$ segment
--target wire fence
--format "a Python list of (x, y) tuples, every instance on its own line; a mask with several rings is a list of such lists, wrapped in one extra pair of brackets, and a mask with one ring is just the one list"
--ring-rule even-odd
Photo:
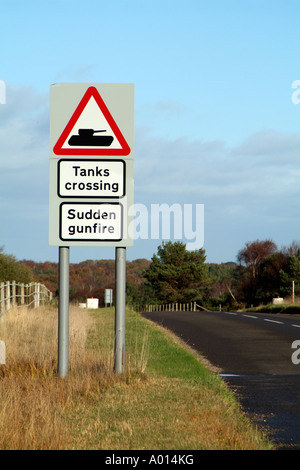
[(33, 308), (37, 308), (43, 303), (50, 302), (53, 296), (52, 292), (44, 285), (39, 283), (33, 283), (27, 284), (21, 283), (19, 284), (14, 281), (0, 282), (0, 317), (10, 310), (14, 308), (26, 306), (32, 306)]

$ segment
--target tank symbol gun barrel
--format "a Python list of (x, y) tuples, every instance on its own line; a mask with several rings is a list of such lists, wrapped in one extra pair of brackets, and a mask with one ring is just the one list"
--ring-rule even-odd
[(102, 130), (86, 129), (78, 129), (78, 134), (81, 136), (91, 136), (96, 133), (105, 132), (106, 132), (106, 130)]
[(110, 146), (114, 139), (114, 136), (98, 136), (93, 134), (106, 132), (106, 130), (96, 130), (89, 128), (80, 128), (77, 135), (72, 135), (68, 142), (69, 146)]

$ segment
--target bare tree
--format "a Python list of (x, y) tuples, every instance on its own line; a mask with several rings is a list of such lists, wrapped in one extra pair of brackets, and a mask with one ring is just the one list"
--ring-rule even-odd
[(247, 242), (245, 247), (238, 252), (237, 259), (239, 263), (245, 265), (249, 270), (253, 279), (256, 279), (258, 272), (260, 266), (267, 257), (271, 255), (277, 251), (277, 246), (272, 240), (268, 240), (262, 241), (257, 240), (253, 242)]

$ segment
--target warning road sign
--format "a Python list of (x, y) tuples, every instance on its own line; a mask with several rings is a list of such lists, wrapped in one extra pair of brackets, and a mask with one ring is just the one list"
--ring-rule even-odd
[(103, 155), (127, 156), (130, 152), (130, 148), (122, 133), (100, 94), (96, 88), (92, 86), (87, 89), (59, 138), (54, 146), (53, 150), (56, 155)]
[(52, 85), (50, 89), (50, 141), (49, 206), (49, 245), (54, 246), (103, 246), (128, 247), (133, 245), (133, 238), (130, 228), (133, 218), (131, 209), (134, 203), (134, 84), (102, 84), (64, 83)]

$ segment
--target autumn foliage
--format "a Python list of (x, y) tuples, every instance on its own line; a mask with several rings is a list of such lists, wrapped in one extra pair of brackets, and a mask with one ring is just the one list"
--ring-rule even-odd
[[(69, 280), (70, 290), (70, 300), (84, 301), (88, 298), (99, 298), (100, 302), (100, 306), (104, 305), (104, 289), (115, 289), (115, 260), (87, 260), (76, 264), (70, 264)], [(33, 279), (46, 285), (53, 293), (58, 294), (59, 281), (58, 278), (58, 263), (48, 262), (38, 263), (34, 261), (23, 260), (22, 263), (31, 269)], [(127, 263), (127, 283), (134, 286), (140, 285), (143, 279), (143, 270), (148, 268), (150, 261), (143, 259), (138, 259)]]
[[(215, 309), (222, 305), (222, 309), (233, 309), (269, 303), (275, 297), (290, 297), (293, 284), (295, 296), (300, 296), (300, 244), (295, 242), (288, 247), (279, 248), (272, 240), (257, 240), (247, 243), (238, 251), (236, 260), (225, 263), (206, 263), (206, 254), (204, 249), (189, 252), (181, 242), (164, 242), (150, 260), (142, 259), (127, 261), (126, 278), (126, 297), (128, 305), (138, 307), (151, 303), (187, 302), (194, 301), (208, 309)], [(115, 289), (115, 260), (87, 260), (76, 264), (70, 264), (70, 300), (79, 302), (91, 298), (98, 298), (100, 307), (104, 305), (104, 289)], [(58, 263), (46, 261), (41, 263), (30, 260), (17, 261), (14, 256), (4, 254), (0, 248), (0, 281), (35, 282), (43, 283), (55, 295), (59, 295)]]

